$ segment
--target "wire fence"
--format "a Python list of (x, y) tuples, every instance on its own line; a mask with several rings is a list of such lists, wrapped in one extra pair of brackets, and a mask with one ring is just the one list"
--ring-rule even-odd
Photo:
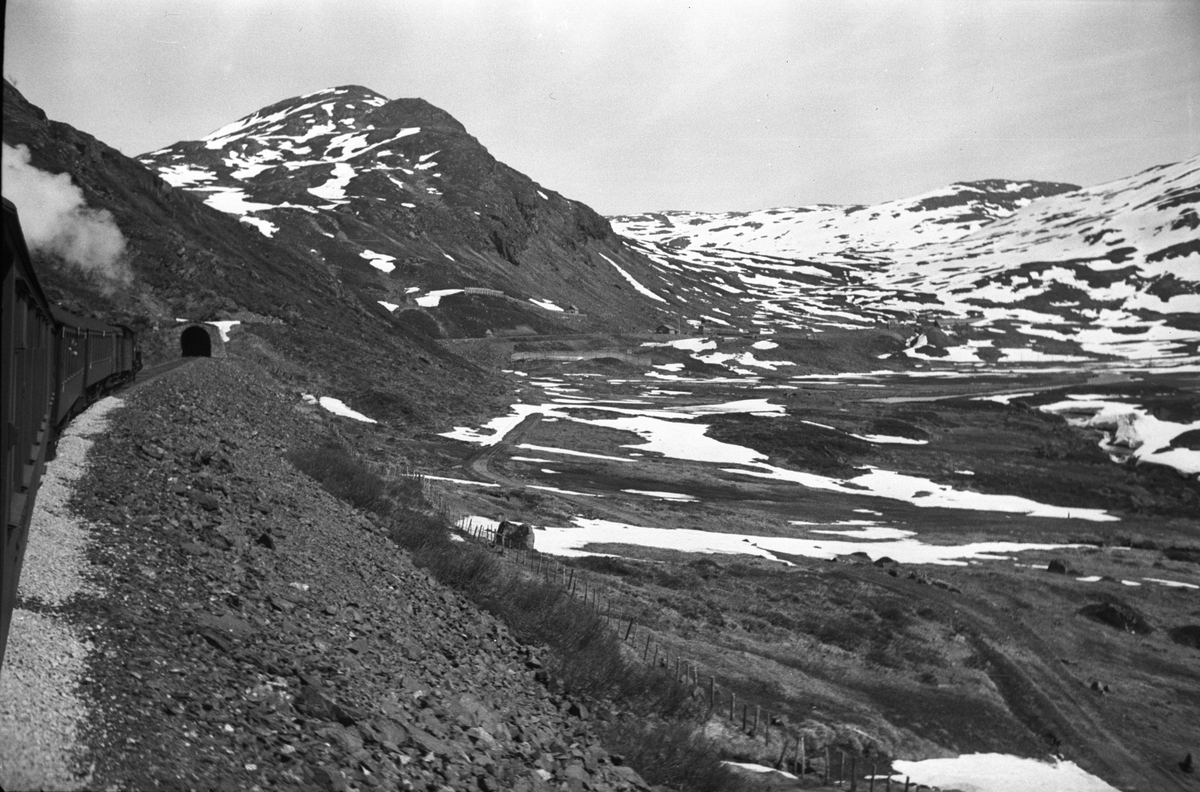
[(891, 759), (871, 751), (856, 752), (799, 732), (789, 723), (784, 706), (766, 706), (737, 695), (736, 690), (719, 685), (714, 674), (704, 674), (701, 665), (657, 637), (657, 633), (631, 616), (613, 608), (614, 598), (600, 576), (527, 547), (503, 547), (497, 543), (498, 521), (455, 512), (443, 487), (456, 483), (451, 479), (432, 477), (407, 467), (387, 465), (386, 475), (418, 480), (426, 500), (457, 532), (462, 540), (500, 550), (497, 557), (519, 574), (560, 588), (592, 609), (627, 648), (627, 655), (673, 675), (674, 682), (688, 686), (693, 696), (707, 699), (707, 721), (716, 718), (749, 740), (763, 740), (758, 754), (770, 754), (774, 768), (820, 784), (838, 786), (857, 792), (936, 792), (940, 788), (911, 782), (907, 777), (902, 783), (890, 773)]

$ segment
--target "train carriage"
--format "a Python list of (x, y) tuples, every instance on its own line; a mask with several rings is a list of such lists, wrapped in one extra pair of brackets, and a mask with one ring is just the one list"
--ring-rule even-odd
[(2, 664), (36, 494), (47, 459), (52, 457), (54, 440), (70, 419), (105, 391), (131, 379), (142, 364), (135, 334), (129, 328), (75, 315), (51, 305), (38, 284), (13, 203), (3, 199), (3, 264), (0, 297), (0, 446), (3, 468), (0, 474), (0, 505), (4, 522), (0, 534), (0, 660)]
[(133, 376), (140, 364), (135, 352), (136, 338), (132, 330), (124, 326), (107, 324), (99, 320), (74, 315), (57, 308), (51, 308), (59, 336), (58, 360), (56, 365), (58, 388), (54, 410), (55, 425), (59, 427), (93, 400), (100, 391), (117, 385)]

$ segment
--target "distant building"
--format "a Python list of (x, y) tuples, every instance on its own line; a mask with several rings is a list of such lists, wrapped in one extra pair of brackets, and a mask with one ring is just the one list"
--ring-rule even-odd
[(678, 328), (665, 324), (659, 324), (654, 331), (657, 334), (667, 334), (674, 335), (680, 332)]

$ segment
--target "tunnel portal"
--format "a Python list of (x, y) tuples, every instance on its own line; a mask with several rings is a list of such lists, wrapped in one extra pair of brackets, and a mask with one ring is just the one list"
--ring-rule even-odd
[(194, 325), (185, 329), (180, 336), (181, 353), (183, 357), (212, 357), (212, 343), (208, 332), (202, 327)]

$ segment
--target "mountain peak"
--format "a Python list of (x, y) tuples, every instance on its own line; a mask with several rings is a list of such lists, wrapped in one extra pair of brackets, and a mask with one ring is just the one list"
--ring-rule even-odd
[(458, 120), (445, 111), (422, 98), (401, 98), (389, 102), (371, 113), (370, 122), (386, 126), (397, 124), (419, 127), (424, 129), (466, 134), (467, 130)]

